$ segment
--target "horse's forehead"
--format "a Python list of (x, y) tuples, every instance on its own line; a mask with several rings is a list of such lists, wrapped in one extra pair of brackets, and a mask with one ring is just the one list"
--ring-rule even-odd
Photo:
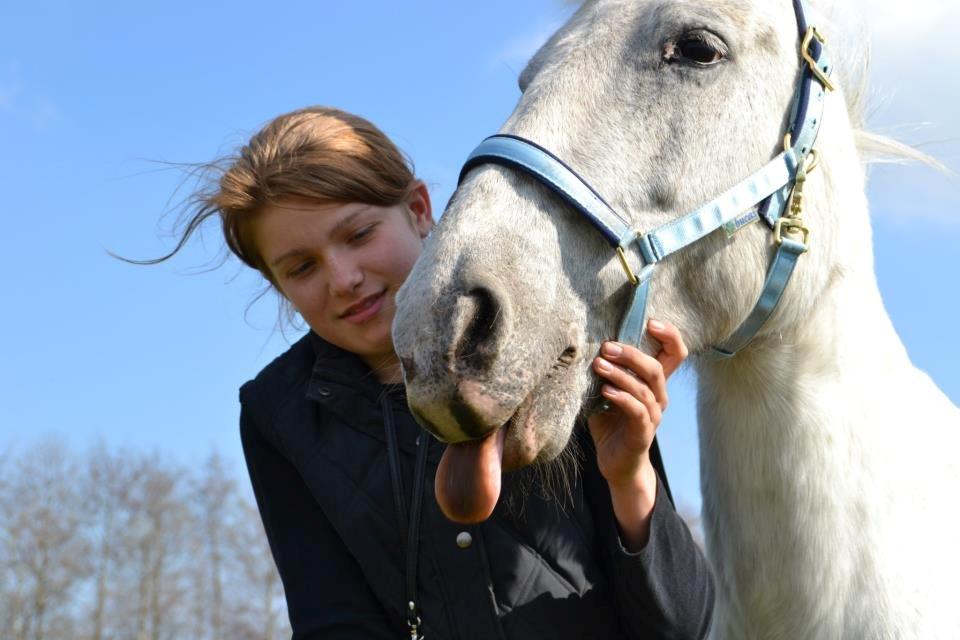
[[(675, 23), (687, 23), (692, 19), (705, 21), (707, 27), (711, 21), (717, 21), (734, 30), (749, 33), (759, 30), (766, 31), (781, 22), (782, 17), (793, 11), (793, 4), (787, 0), (594, 0), (583, 4), (583, 8), (599, 12), (610, 12), (611, 17), (633, 16), (649, 27)], [(618, 24), (626, 26), (630, 22), (617, 19)]]
[(775, 55), (795, 30), (792, 1), (787, 0), (594, 0), (581, 3), (578, 13), (530, 60), (518, 79), (522, 91), (549, 61), (558, 62), (571, 55), (584, 55), (609, 60), (612, 47), (619, 41), (632, 48), (636, 42), (649, 41), (664, 37), (664, 32), (693, 27), (713, 28), (733, 41), (728, 43), (747, 47), (758, 46), (768, 55)]

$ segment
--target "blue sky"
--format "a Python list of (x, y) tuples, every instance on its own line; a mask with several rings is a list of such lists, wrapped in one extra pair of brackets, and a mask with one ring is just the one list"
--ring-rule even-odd
[[(170, 247), (168, 212), (190, 189), (172, 163), (204, 162), (232, 150), (272, 116), (308, 104), (329, 104), (355, 111), (380, 124), (412, 157), (440, 206), (451, 193), (460, 163), (475, 143), (499, 127), (518, 97), (516, 77), (528, 56), (571, 10), (556, 0), (453, 2), (369, 2), (189, 3), (178, 0), (161, 3), (6, 3), (0, 10), (0, 220), (4, 234), (0, 265), (5, 302), (0, 317), (0, 451), (19, 450), (40, 438), (55, 437), (79, 449), (99, 439), (115, 445), (157, 449), (189, 462), (201, 460), (215, 447), (241, 471), (236, 388), (284, 349), (287, 342), (275, 329), (275, 300), (270, 294), (248, 307), (262, 285), (234, 261), (202, 273), (221, 247), (215, 227), (171, 263), (151, 268), (126, 265), (107, 256), (107, 249), (138, 258), (158, 255)], [(960, 403), (956, 238), (960, 232), (960, 182), (920, 167), (877, 167), (870, 187), (878, 278), (888, 309), (916, 364), (926, 370), (955, 403)], [(873, 127), (915, 143), (936, 142), (923, 148), (960, 170), (960, 128), (955, 117), (960, 91), (956, 78), (960, 10), (938, 0), (895, 3), (884, 0), (858, 0), (849, 5), (874, 19)], [(683, 504), (700, 505), (691, 373), (672, 382), (673, 403), (661, 431), (672, 483)]]

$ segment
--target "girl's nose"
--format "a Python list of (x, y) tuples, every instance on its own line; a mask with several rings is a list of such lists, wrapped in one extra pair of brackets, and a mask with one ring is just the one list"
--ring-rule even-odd
[(363, 282), (363, 272), (357, 263), (351, 260), (340, 259), (335, 261), (330, 261), (328, 265), (329, 269), (330, 277), (329, 285), (331, 294), (339, 296), (348, 295), (352, 294)]

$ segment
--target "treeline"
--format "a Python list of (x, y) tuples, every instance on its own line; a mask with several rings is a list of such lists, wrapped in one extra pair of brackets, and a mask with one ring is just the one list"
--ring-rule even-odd
[(291, 637), (281, 586), (256, 510), (246, 486), (247, 478), (227, 469), (223, 460), (214, 453), (200, 468), (188, 467), (159, 455), (112, 449), (100, 445), (80, 455), (50, 441), (14, 454), (0, 455), (0, 637), (4, 640), (276, 640)]
[[(14, 454), (0, 454), (0, 640), (279, 640), (291, 637), (281, 586), (255, 505), (249, 497), (246, 473), (229, 469), (219, 456), (213, 453), (200, 468), (188, 467), (160, 455), (97, 446), (80, 455), (51, 440)], [(699, 518), (687, 512), (686, 519), (700, 543)]]

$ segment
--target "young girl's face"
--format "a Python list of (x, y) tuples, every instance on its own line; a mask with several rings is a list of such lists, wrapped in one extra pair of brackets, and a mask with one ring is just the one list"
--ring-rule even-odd
[(315, 203), (288, 199), (259, 211), (253, 222), (253, 233), (258, 250), (284, 295), (295, 307), (314, 332), (329, 342), (358, 355), (375, 371), (395, 361), (390, 331), (395, 309), (395, 296), (420, 254), (423, 241), (433, 224), (427, 187), (420, 184), (405, 204), (385, 207), (356, 203)]

